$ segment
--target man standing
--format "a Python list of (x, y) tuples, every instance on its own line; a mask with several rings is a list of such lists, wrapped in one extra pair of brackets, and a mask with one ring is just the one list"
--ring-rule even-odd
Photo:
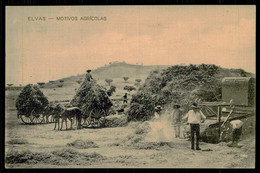
[(93, 80), (93, 79), (90, 73), (92, 71), (90, 70), (85, 71), (87, 72), (86, 76), (86, 80), (89, 81)]
[(155, 107), (154, 118), (155, 119), (159, 119), (161, 110), (162, 110), (162, 107), (158, 105), (158, 106)]
[(171, 116), (171, 120), (173, 124), (175, 133), (175, 137), (178, 138), (180, 137), (180, 131), (181, 117), (181, 113), (179, 109), (180, 107), (180, 105), (176, 104), (173, 106), (173, 111)]
[(123, 104), (126, 103), (127, 103), (127, 93), (125, 93), (125, 95), (123, 97)]
[(198, 103), (193, 103), (191, 107), (191, 110), (187, 113), (184, 118), (182, 119), (186, 121), (188, 118), (188, 123), (190, 124), (191, 138), (191, 149), (194, 150), (194, 135), (196, 132), (196, 150), (202, 150), (199, 147), (200, 128), (200, 123), (205, 121), (206, 117), (205, 116), (201, 111), (197, 104)]

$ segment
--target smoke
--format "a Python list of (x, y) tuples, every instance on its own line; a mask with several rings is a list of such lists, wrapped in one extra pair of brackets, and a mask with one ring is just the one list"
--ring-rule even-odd
[(151, 131), (149, 132), (148, 133), (144, 140), (148, 141), (149, 142), (168, 142), (172, 141), (175, 137), (174, 128), (171, 122), (170, 115), (171, 117), (170, 113), (165, 112), (164, 114), (160, 115), (161, 116), (157, 119), (152, 119), (152, 120), (148, 122), (151, 128)]

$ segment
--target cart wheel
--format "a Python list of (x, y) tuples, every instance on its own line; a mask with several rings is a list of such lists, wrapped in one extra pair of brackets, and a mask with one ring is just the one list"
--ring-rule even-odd
[(31, 124), (31, 120), (30, 116), (24, 115), (20, 115), (20, 117), (23, 123), (27, 124)]
[(34, 109), (31, 113), (32, 119), (31, 118), (32, 123), (37, 124), (38, 124), (42, 123), (44, 119), (42, 114), (38, 114), (34, 112)]
[(105, 111), (101, 109), (102, 110), (97, 109), (93, 109), (90, 114), (91, 117), (98, 119), (104, 116), (105, 116)]
[(92, 116), (94, 120), (93, 121), (93, 127), (99, 127), (97, 128), (103, 127), (103, 126), (105, 122), (105, 115), (106, 115), (104, 110), (100, 109), (102, 110), (97, 109), (93, 109), (90, 114), (91, 118)]

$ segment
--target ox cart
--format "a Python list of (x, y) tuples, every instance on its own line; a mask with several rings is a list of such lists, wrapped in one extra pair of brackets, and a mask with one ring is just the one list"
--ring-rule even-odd
[(21, 115), (21, 113), (17, 115), (17, 118), (20, 118), (23, 123), (28, 125), (29, 124), (31, 125), (36, 124), (49, 123), (53, 123), (54, 121), (54, 119), (52, 113), (53, 110), (50, 109), (50, 107), (47, 107), (42, 110), (40, 111), (35, 111), (35, 109), (34, 108), (31, 112), (27, 113), (22, 113)]

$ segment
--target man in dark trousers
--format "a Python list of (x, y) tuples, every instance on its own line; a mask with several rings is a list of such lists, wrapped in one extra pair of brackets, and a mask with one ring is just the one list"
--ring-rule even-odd
[(90, 70), (85, 71), (87, 72), (86, 77), (85, 77), (87, 81), (89, 81), (93, 80), (93, 79), (90, 73), (92, 71)]
[(184, 121), (189, 120), (187, 121), (190, 125), (191, 137), (191, 149), (194, 150), (194, 134), (196, 134), (196, 150), (202, 150), (199, 147), (200, 128), (200, 123), (202, 123), (204, 122), (206, 118), (204, 114), (201, 111), (197, 104), (198, 103), (193, 103), (191, 107), (191, 109), (183, 118)]
[(123, 103), (127, 103), (127, 93), (125, 93), (125, 95), (123, 97)]

